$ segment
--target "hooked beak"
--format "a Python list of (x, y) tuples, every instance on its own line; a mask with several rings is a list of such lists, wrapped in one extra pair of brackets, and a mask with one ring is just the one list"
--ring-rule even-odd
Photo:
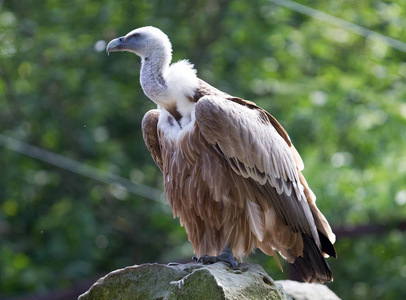
[(125, 38), (124, 36), (112, 40), (109, 42), (106, 48), (106, 51), (109, 56), (110, 51), (111, 52), (125, 51), (126, 50), (124, 46), (125, 42)]

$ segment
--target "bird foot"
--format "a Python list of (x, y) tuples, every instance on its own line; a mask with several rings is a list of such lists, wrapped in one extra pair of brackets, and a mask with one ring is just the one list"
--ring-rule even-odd
[(213, 264), (220, 261), (225, 262), (231, 265), (233, 269), (237, 269), (238, 265), (238, 263), (231, 251), (223, 251), (220, 255), (216, 256), (212, 256), (204, 255), (197, 259), (197, 257), (192, 257), (193, 261), (200, 263), (207, 264)]

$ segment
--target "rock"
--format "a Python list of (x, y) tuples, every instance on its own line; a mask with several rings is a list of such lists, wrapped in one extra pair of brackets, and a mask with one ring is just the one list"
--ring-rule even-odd
[(231, 269), (229, 265), (220, 262), (210, 265), (203, 265), (199, 263), (177, 264), (164, 265), (160, 264), (147, 264), (132, 266), (113, 271), (97, 281), (87, 292), (80, 296), (78, 300), (110, 300), (163, 299), (167, 300), (180, 299), (239, 299), (268, 299), (277, 300), (281, 299), (292, 300), (322, 300), (339, 300), (339, 298), (325, 286), (321, 284), (309, 284), (286, 280), (275, 282), (264, 270), (261, 266), (249, 263), (241, 263), (236, 271)]
[(174, 265), (148, 264), (133, 266), (111, 272), (96, 282), (87, 292), (80, 296), (78, 300), (94, 300), (161, 299), (251, 299), (286, 299), (283, 289), (273, 281), (259, 265), (247, 263), (241, 263), (238, 270), (234, 270), (222, 262), (209, 265), (203, 265), (199, 263), (179, 264)]
[(285, 292), (288, 296), (288, 299), (291, 298), (295, 300), (340, 300), (340, 298), (331, 291), (326, 285), (320, 284), (310, 284), (293, 281), (287, 280), (280, 280), (275, 283), (282, 285)]

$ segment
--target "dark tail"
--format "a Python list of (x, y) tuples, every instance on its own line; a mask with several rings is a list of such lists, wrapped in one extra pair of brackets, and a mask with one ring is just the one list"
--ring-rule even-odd
[(314, 239), (305, 234), (302, 234), (303, 242), (304, 246), (303, 255), (296, 258), (293, 264), (293, 266), (305, 281), (309, 283), (318, 283), (329, 282), (333, 281), (333, 277), (330, 268), (325, 259), (322, 253), (322, 251), (330, 255), (331, 256), (336, 257), (336, 253), (334, 247), (330, 242), (324, 235), (319, 233), (320, 237), (322, 250), (319, 249), (314, 240)]

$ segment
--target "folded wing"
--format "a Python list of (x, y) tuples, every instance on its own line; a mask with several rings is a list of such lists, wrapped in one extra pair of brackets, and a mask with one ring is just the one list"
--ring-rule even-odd
[[(250, 216), (263, 219), (257, 221), (253, 220), (249, 222), (252, 230), (258, 238), (258, 247), (264, 252), (270, 255), (274, 254), (273, 250), (278, 250), (281, 255), (294, 265), (307, 281), (312, 282), (332, 281), (332, 274), (322, 254), (335, 255), (335, 251), (332, 245), (335, 238), (328, 223), (315, 205), (315, 198), (300, 171), (303, 167), (302, 160), (290, 141), (288, 136), (281, 126), (270, 114), (258, 107), (254, 103), (237, 98), (227, 98), (220, 96), (204, 96), (197, 102), (195, 110), (196, 121), (201, 133), (208, 143), (212, 145), (224, 159), (235, 173), (247, 179), (259, 191), (261, 196), (252, 197), (248, 202), (247, 208)], [(263, 224), (263, 233), (260, 226), (254, 224)]]

